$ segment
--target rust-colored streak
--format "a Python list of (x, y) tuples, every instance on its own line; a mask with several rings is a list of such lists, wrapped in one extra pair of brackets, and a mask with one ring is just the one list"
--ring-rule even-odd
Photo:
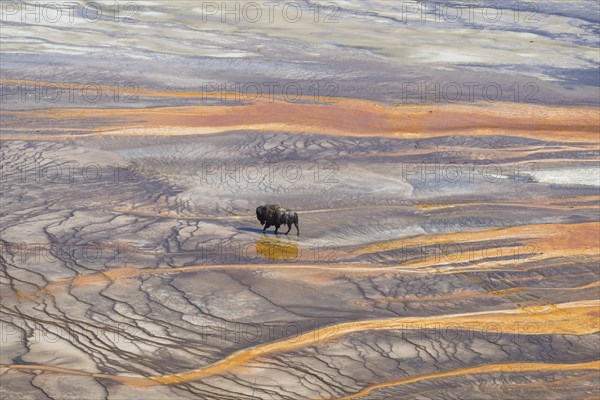
[(458, 300), (468, 300), (482, 298), (487, 298), (491, 296), (501, 296), (514, 293), (522, 293), (526, 291), (577, 291), (591, 289), (600, 286), (600, 281), (595, 281), (587, 284), (575, 287), (513, 287), (505, 289), (484, 292), (468, 291), (462, 291), (444, 296), (418, 296), (412, 295), (400, 297), (376, 297), (358, 301), (355, 303), (362, 305), (381, 302), (403, 303), (414, 302), (436, 302)]
[[(122, 267), (87, 275), (81, 275), (52, 282), (42, 290), (46, 293), (55, 294), (69, 287), (109, 283), (117, 283), (124, 279), (141, 276), (223, 269), (265, 269), (294, 271), (301, 270), (313, 270), (350, 273), (364, 273), (411, 272), (428, 271), (433, 267), (438, 274), (483, 271), (488, 264), (493, 264), (493, 268), (514, 264), (516, 259), (540, 260), (556, 257), (597, 257), (600, 244), (600, 222), (575, 224), (550, 224), (530, 225), (488, 230), (427, 235), (369, 245), (347, 253), (354, 256), (397, 249), (408, 246), (463, 243), (497, 240), (508, 240), (519, 241), (519, 245), (511, 244), (488, 247), (479, 251), (457, 251), (443, 258), (430, 257), (425, 260), (408, 261), (401, 266), (382, 267), (364, 264), (341, 263), (333, 265), (325, 265), (297, 263), (287, 264), (237, 264), (207, 265), (161, 268), (146, 268)], [(448, 270), (439, 268), (440, 265), (467, 261), (475, 263), (478, 267), (468, 266), (457, 266)], [(505, 260), (495, 260), (494, 257), (512, 256)]]
[[(513, 227), (429, 235), (395, 240), (369, 245), (355, 250), (352, 254), (357, 255), (400, 249), (406, 246), (462, 243), (463, 244), (495, 240), (517, 240), (536, 246), (535, 252), (545, 257), (554, 256), (583, 255), (598, 255), (597, 250), (600, 246), (600, 223), (596, 222), (576, 224), (546, 224), (526, 225)], [(467, 253), (454, 254), (451, 261), (455, 262), (472, 256)], [(490, 257), (503, 255), (494, 248), (486, 249), (485, 256)], [(427, 265), (426, 261), (413, 264), (415, 266)]]
[[(579, 197), (555, 199), (557, 198), (535, 199), (525, 199), (527, 200), (514, 199), (509, 202), (495, 202), (491, 201), (483, 203), (481, 202), (443, 203), (428, 204), (426, 203), (416, 204), (417, 208), (429, 210), (464, 207), (485, 206), (501, 206), (524, 207), (555, 209), (561, 210), (566, 209), (593, 209), (600, 208), (599, 200), (597, 196), (581, 196)], [(576, 203), (589, 203), (597, 203), (598, 204), (582, 205)], [(570, 205), (566, 203), (575, 203), (575, 205)]]
[[(598, 318), (600, 301), (582, 301), (558, 305), (556, 308), (548, 307), (540, 307), (535, 313), (531, 313), (526, 310), (510, 310), (429, 317), (412, 317), (351, 322), (329, 326), (317, 331), (309, 332), (291, 340), (276, 342), (240, 351), (204, 369), (173, 375), (156, 378), (160, 383), (171, 383), (201, 379), (208, 376), (222, 373), (253, 359), (275, 353), (295, 350), (299, 348), (323, 343), (329, 340), (357, 332), (375, 330), (404, 329), (411, 326), (415, 327), (424, 324), (435, 324), (442, 327), (451, 326), (455, 328), (457, 324), (471, 327), (476, 331), (499, 332), (519, 332), (519, 327), (526, 323), (537, 323), (537, 334), (591, 334), (600, 330)], [(568, 313), (559, 312), (568, 308)]]
[(525, 334), (559, 334), (584, 335), (599, 332), (600, 300), (592, 300), (558, 304), (553, 307), (538, 307), (534, 310), (513, 309), (507, 310), (446, 315), (427, 317), (410, 317), (357, 321), (327, 326), (317, 330), (305, 333), (294, 338), (265, 344), (241, 350), (206, 367), (177, 374), (147, 377), (131, 377), (95, 374), (54, 367), (26, 366), (7, 365), (2, 367), (34, 370), (38, 369), (69, 374), (85, 375), (108, 379), (138, 387), (150, 386), (154, 384), (167, 385), (200, 380), (207, 377), (225, 373), (250, 361), (273, 354), (291, 351), (310, 346), (326, 343), (332, 339), (363, 331), (420, 329), (424, 324), (442, 329), (446, 327), (456, 329), (456, 325), (466, 326), (475, 331), (483, 331), (496, 333), (511, 332), (520, 332), (525, 324), (535, 324), (536, 330)]
[[(598, 117), (596, 108), (513, 104), (484, 104), (404, 105), (396, 106), (364, 100), (338, 98), (326, 104), (308, 103), (294, 103), (278, 100), (263, 99), (253, 103), (233, 106), (194, 106), (141, 109), (51, 109), (31, 111), (3, 111), (1, 115), (10, 116), (4, 121), (5, 129), (22, 131), (21, 121), (26, 118), (37, 126), (53, 129), (57, 123), (68, 122), (70, 126), (87, 125), (92, 132), (79, 137), (91, 137), (108, 135), (131, 136), (143, 135), (158, 136), (198, 135), (220, 133), (235, 130), (260, 130), (352, 136), (403, 137), (427, 137), (447, 135), (511, 135), (592, 145), (597, 148)], [(40, 135), (5, 134), (2, 139), (31, 140), (51, 140), (77, 137), (68, 134)], [(173, 97), (182, 97), (183, 93), (173, 93)], [(85, 121), (96, 121), (86, 125)], [(169, 93), (159, 93), (165, 97)], [(192, 97), (199, 95), (190, 93)]]
[(425, 375), (396, 381), (383, 383), (371, 386), (355, 394), (339, 398), (338, 400), (348, 400), (362, 397), (377, 389), (408, 384), (427, 380), (447, 378), (466, 375), (479, 374), (502, 373), (550, 372), (559, 372), (585, 370), (591, 370), (600, 371), (600, 360), (585, 363), (571, 364), (541, 363), (521, 363), (489, 364), (475, 367), (459, 369), (451, 371)]

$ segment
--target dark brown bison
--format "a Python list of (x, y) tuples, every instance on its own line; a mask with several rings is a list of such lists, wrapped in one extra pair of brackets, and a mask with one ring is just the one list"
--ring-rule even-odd
[(257, 207), (256, 212), (257, 218), (262, 225), (264, 225), (263, 232), (271, 226), (275, 226), (275, 231), (276, 235), (280, 226), (284, 225), (288, 225), (288, 231), (285, 233), (288, 234), (291, 229), (292, 224), (296, 227), (297, 233), (299, 235), (298, 218), (298, 214), (294, 212), (285, 209), (275, 204), (268, 204), (266, 205)]

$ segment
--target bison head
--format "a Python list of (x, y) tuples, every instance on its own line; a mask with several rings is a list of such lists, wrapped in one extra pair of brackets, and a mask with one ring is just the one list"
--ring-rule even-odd
[(265, 208), (264, 206), (260, 206), (256, 208), (256, 212), (257, 218), (261, 224), (262, 225), (264, 225), (266, 221), (265, 214)]

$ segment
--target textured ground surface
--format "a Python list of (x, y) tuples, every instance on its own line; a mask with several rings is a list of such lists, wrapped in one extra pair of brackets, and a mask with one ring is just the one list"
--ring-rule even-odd
[[(130, 14), (135, 21), (115, 21), (110, 2), (101, 2), (105, 16), (92, 24), (81, 17), (81, 4), (72, 21), (22, 20), (22, 14), (2, 3), (2, 174), (0, 360), (3, 399), (516, 399), (595, 399), (600, 394), (599, 293), (600, 199), (598, 84), (598, 3), (591, 1), (544, 1), (533, 3), (498, 2), (504, 16), (495, 23), (480, 17), (479, 2), (471, 22), (436, 21), (436, 3), (421, 2), (425, 23), (415, 16), (406, 2), (338, 0), (315, 17), (316, 2), (300, 1), (304, 17), (292, 24), (276, 13), (273, 22), (221, 22), (218, 9), (203, 22), (202, 4), (189, 1), (121, 2), (120, 18)], [(424, 97), (410, 83), (500, 84), (506, 101), (444, 101), (435, 90)], [(257, 205), (273, 201), (299, 212), (301, 235), (263, 234), (253, 211)], [(205, 83), (295, 84), (305, 90), (294, 102), (278, 90), (256, 99), (202, 89)], [(58, 87), (71, 89), (55, 102), (50, 101)], [(104, 95), (90, 101), (92, 83)], [(525, 100), (531, 88), (535, 88), (535, 102)], [(524, 90), (514, 99), (514, 84)]]

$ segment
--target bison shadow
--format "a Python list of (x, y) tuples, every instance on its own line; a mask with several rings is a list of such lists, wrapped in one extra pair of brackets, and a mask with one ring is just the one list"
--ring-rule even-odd
[[(275, 235), (275, 232), (273, 231), (265, 231), (264, 233), (262, 228), (255, 228), (241, 227), (237, 227), (239, 228), (235, 228), (239, 231), (251, 232), (263, 234)], [(277, 235), (280, 235), (284, 233), (282, 233), (277, 233)]]

